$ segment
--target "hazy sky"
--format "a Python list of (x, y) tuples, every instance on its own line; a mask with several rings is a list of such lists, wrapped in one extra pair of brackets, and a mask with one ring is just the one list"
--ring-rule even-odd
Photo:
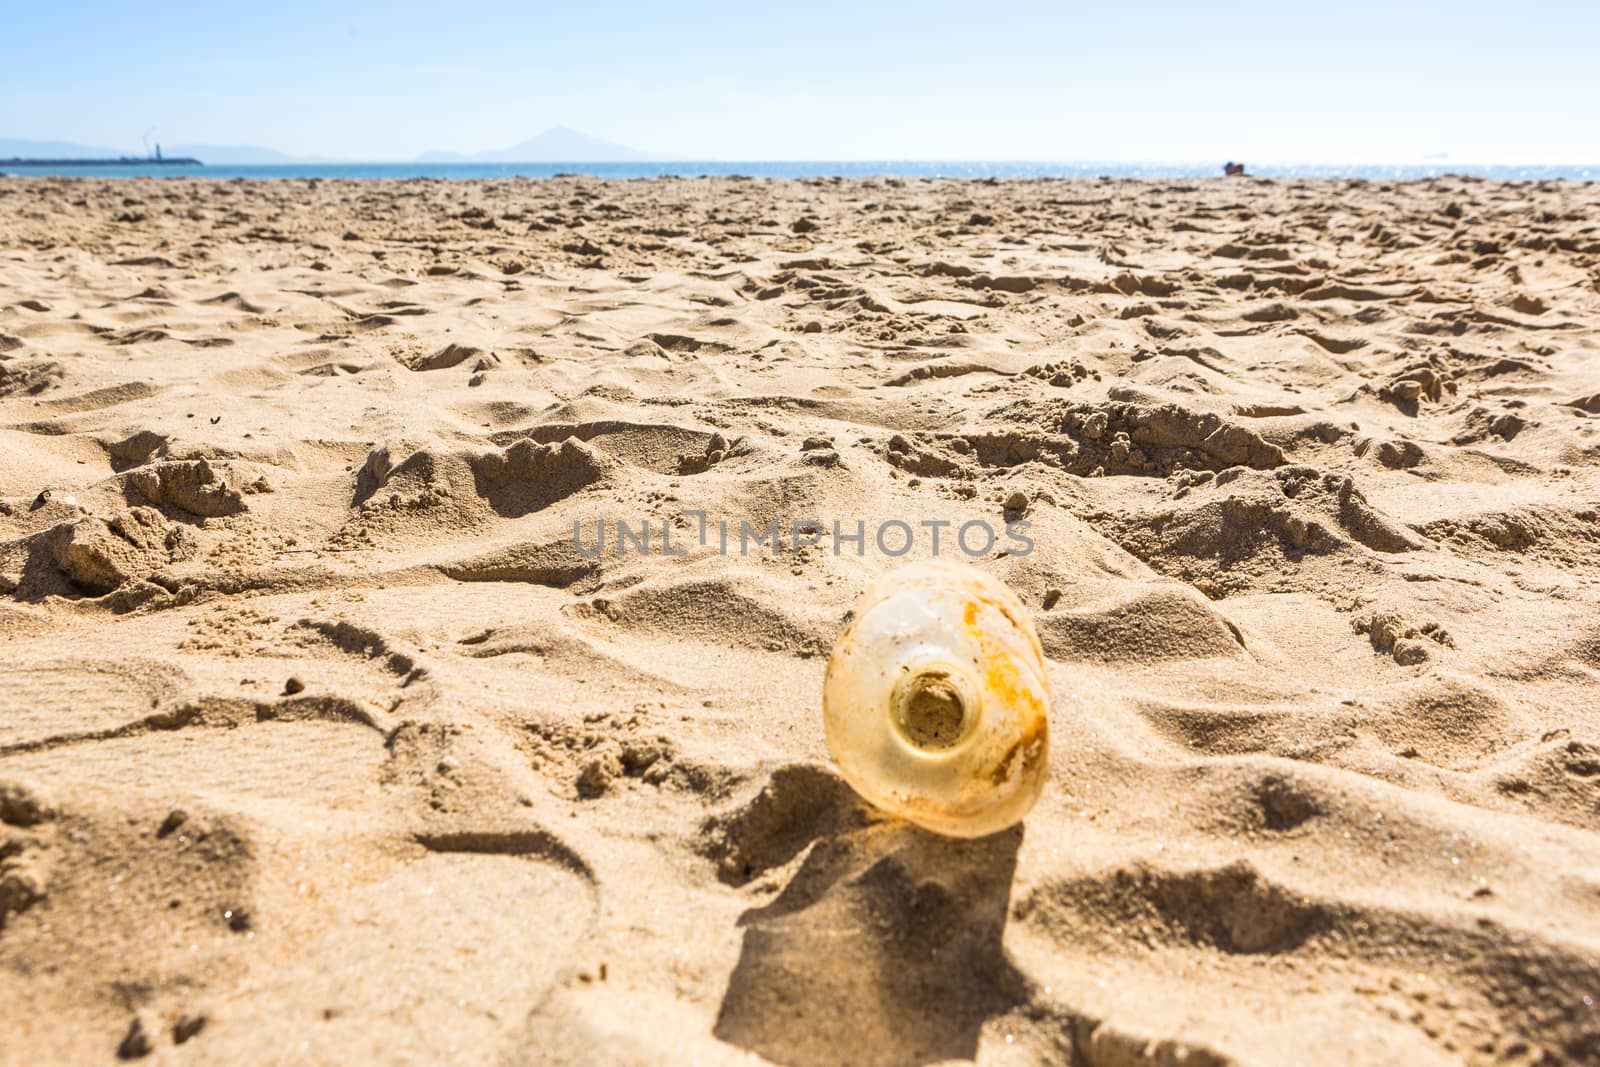
[(1441, 154), (1460, 162), (1600, 162), (1600, 2), (1313, 3), (1003, 2), (697, 3), (685, 0), (633, 4), (420, 2), (89, 3), (0, 0), (0, 137), (55, 138), (134, 149), (148, 127), (164, 143), (251, 143), (297, 153), (379, 160), (409, 159), (424, 149), (474, 150), (506, 146), (559, 123), (648, 151), (695, 159), (974, 159), (1183, 161), (1233, 157), (1262, 162), (1407, 162)]

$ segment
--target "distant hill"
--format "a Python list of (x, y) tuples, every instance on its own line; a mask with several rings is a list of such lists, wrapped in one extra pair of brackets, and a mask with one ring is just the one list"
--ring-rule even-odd
[[(168, 158), (189, 157), (198, 159), (203, 163), (216, 165), (275, 164), (313, 161), (306, 157), (297, 157), (266, 147), (250, 145), (162, 144), (161, 153)], [(73, 142), (0, 138), (0, 158), (34, 158), (57, 159), (139, 157), (146, 155), (143, 149), (123, 149), (86, 145)]]
[(437, 151), (424, 152), (418, 158), (419, 162), (622, 162), (648, 160), (661, 158), (559, 125), (521, 143), (506, 148), (472, 153)]
[[(671, 158), (647, 153), (559, 125), (511, 147), (470, 153), (427, 151), (418, 156), (418, 162), (492, 162), (529, 163), (654, 161)], [(190, 144), (162, 144), (161, 149), (165, 157), (193, 157), (205, 164), (221, 166), (334, 162), (327, 157), (296, 156), (263, 146), (230, 144)], [(0, 138), (0, 158), (43, 158), (56, 159), (142, 157), (144, 149), (119, 149), (61, 141)]]
[(247, 145), (178, 144), (162, 146), (163, 155), (194, 157), (206, 164), (219, 165), (264, 164), (283, 164), (308, 161), (303, 157), (297, 157), (266, 147)]
[(52, 159), (111, 158), (140, 154), (129, 150), (85, 145), (67, 141), (15, 139), (0, 138), (0, 158), (47, 158)]

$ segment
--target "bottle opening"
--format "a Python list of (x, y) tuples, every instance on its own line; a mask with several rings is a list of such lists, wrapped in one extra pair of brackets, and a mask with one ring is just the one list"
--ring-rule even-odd
[(895, 701), (895, 724), (902, 735), (913, 747), (926, 752), (943, 752), (956, 746), (968, 734), (972, 712), (958, 684), (946, 670), (932, 669), (909, 675), (901, 679)]

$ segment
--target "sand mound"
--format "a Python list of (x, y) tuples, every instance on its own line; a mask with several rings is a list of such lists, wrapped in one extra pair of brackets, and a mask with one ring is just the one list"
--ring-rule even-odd
[(487, 453), (470, 463), (481, 493), (500, 516), (512, 518), (542, 509), (601, 480), (606, 474), (608, 464), (595, 450), (575, 438), (569, 438), (559, 444), (538, 444), (530, 440), (519, 441), (500, 451)]
[(247, 509), (240, 490), (230, 485), (226, 476), (219, 474), (207, 460), (163, 463), (150, 468), (136, 470), (125, 477), (128, 491), (152, 505), (173, 507), (196, 517), (219, 517), (236, 514)]

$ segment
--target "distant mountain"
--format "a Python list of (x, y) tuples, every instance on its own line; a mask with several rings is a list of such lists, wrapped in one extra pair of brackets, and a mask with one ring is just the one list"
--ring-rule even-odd
[(191, 157), (212, 165), (281, 164), (307, 161), (304, 157), (297, 157), (266, 147), (247, 145), (182, 144), (178, 145), (162, 145), (163, 155), (178, 157)]
[(521, 143), (506, 148), (472, 153), (459, 153), (443, 151), (427, 151), (418, 156), (418, 162), (619, 162), (650, 160), (658, 157), (568, 128), (557, 126)]
[(38, 158), (61, 159), (94, 158), (114, 158), (137, 153), (130, 153), (125, 150), (91, 146), (66, 141), (13, 139), (0, 138), (0, 158)]
[[(430, 151), (420, 154), (418, 162), (448, 162), (573, 163), (651, 161), (670, 157), (652, 155), (565, 127), (554, 127), (528, 140), (506, 148), (472, 153)], [(334, 162), (324, 156), (298, 156), (257, 145), (161, 144), (162, 155), (170, 158), (191, 157), (209, 165), (224, 166)], [(116, 149), (61, 141), (0, 138), (0, 158), (47, 158), (56, 159), (142, 157), (145, 150)]]
[[(168, 158), (190, 157), (212, 165), (277, 164), (314, 161), (306, 157), (296, 157), (270, 148), (252, 145), (162, 144), (161, 153)], [(62, 141), (11, 139), (0, 139), (0, 158), (41, 158), (58, 159), (140, 157), (146, 155), (142, 148), (135, 150), (107, 148)]]

